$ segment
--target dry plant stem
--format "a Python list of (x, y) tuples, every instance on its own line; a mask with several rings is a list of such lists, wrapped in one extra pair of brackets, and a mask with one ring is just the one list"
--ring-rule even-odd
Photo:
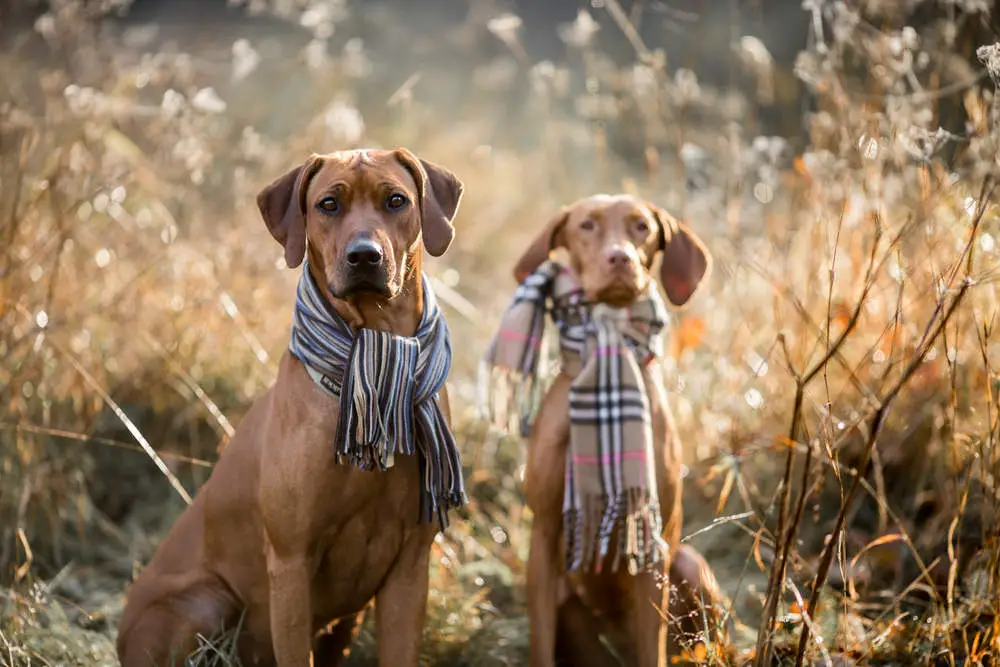
[[(982, 189), (978, 213), (973, 221), (968, 241), (960, 258), (965, 261), (957, 262), (948, 284), (953, 285), (960, 267), (965, 264), (965, 275), (957, 291), (945, 307), (946, 298), (942, 298), (928, 322), (927, 327), (914, 355), (894, 385), (886, 392), (874, 413), (865, 446), (862, 462), (838, 513), (833, 530), (823, 549), (814, 581), (807, 612), (810, 617), (815, 614), (836, 548), (837, 537), (843, 531), (847, 515), (861, 486), (860, 481), (866, 477), (877, 441), (892, 403), (923, 362), (927, 354), (947, 325), (974, 283), (971, 277), (972, 253), (987, 203), (991, 197), (995, 186), (987, 182)], [(810, 636), (809, 625), (803, 625), (797, 651), (795, 666), (802, 667)]]
[[(768, 277), (767, 272), (762, 266), (751, 264), (750, 267), (760, 276), (768, 280), (770, 288), (790, 303), (804, 323), (817, 331), (820, 335), (824, 335), (822, 325), (813, 320), (802, 301), (795, 296), (789, 288)], [(847, 375), (847, 379), (855, 390), (867, 397), (874, 397), (874, 393), (864, 385), (854, 369), (839, 350), (833, 358)]]
[[(122, 409), (100, 385), (94, 377), (64, 348), (50, 338), (47, 343), (70, 363), (85, 381), (114, 413), (168, 481), (172, 487), (187, 505), (191, 505), (192, 499), (182, 484), (170, 470), (156, 451), (137, 427)], [(14, 304), (15, 309), (30, 320), (32, 315), (18, 304)]]
[(225, 438), (232, 438), (235, 432), (234, 427), (219, 407), (208, 395), (200, 384), (173, 358), (167, 350), (148, 334), (144, 334), (146, 341), (164, 360), (181, 381), (205, 407), (223, 432)]
[[(891, 522), (898, 527), (900, 537), (909, 550), (920, 571), (920, 575), (915, 581), (922, 579), (926, 581), (932, 594), (936, 594), (928, 566), (921, 557), (909, 533), (906, 529), (901, 518), (894, 512), (881, 492), (862, 477), (860, 481), (861, 487), (875, 502), (879, 508), (880, 512), (886, 514), (887, 522)], [(841, 480), (845, 474), (853, 478), (858, 478), (860, 474), (858, 470), (845, 465), (832, 459), (826, 460), (820, 462), (831, 467)], [(876, 622), (883, 619), (888, 610), (875, 618)], [(807, 446), (799, 445), (797, 446), (805, 450)]]
[(651, 53), (627, 15), (617, 0), (605, 0), (605, 7), (608, 12), (640, 57), (648, 63), (651, 59)]
[(772, 561), (765, 604), (758, 631), (754, 663), (755, 667), (763, 667), (770, 664), (771, 650), (771, 630), (786, 573), (789, 554), (803, 511), (808, 490), (806, 485), (811, 464), (812, 448), (807, 448), (801, 488), (792, 522), (786, 526), (790, 502), (792, 473), (796, 454), (793, 444), (799, 430), (806, 388), (837, 354), (857, 325), (873, 283), (877, 252), (881, 236), (880, 227), (876, 227), (876, 233), (862, 291), (843, 331), (828, 347), (826, 353), (803, 374), (799, 375), (794, 369), (790, 357), (787, 362), (796, 382), (796, 389), (791, 420), (788, 435), (788, 452), (781, 484), (777, 538), (778, 556)]
[(629, 21), (638, 32), (642, 20), (645, 8), (645, 0), (635, 0), (632, 5), (629, 15)]
[[(838, 354), (839, 350), (859, 321), (862, 309), (872, 288), (876, 266), (876, 255), (881, 237), (881, 228), (877, 226), (872, 246), (872, 250), (864, 281), (865, 286), (848, 323), (841, 335), (833, 345), (828, 344), (828, 355), (814, 369), (812, 375), (807, 374), (803, 381), (802, 386), (811, 381), (814, 375), (825, 371), (830, 361)], [(788, 552), (794, 542), (801, 520), (808, 495), (809, 481), (812, 461), (813, 447), (809, 445), (806, 449), (795, 513), (787, 531), (787, 535), (783, 545), (783, 558), (787, 561)], [(828, 310), (833, 307), (828, 305)]]
[(3, 234), (5, 238), (4, 256), (4, 271), (9, 271), (14, 261), (15, 255), (10, 250), (14, 245), (22, 218), (19, 214), (21, 210), (21, 195), (26, 163), (29, 153), (27, 139), (22, 139), (20, 147), (18, 168), (15, 173), (15, 180), (11, 187), (13, 194), (13, 199), (7, 221), (4, 227)]
[[(0, 430), (12, 431), (16, 433), (22, 432), (49, 436), (78, 442), (99, 444), (144, 454), (146, 452), (138, 445), (114, 439), (101, 437), (54, 428), (35, 425), (23, 422), (15, 423), (0, 422)], [(172, 460), (203, 468), (210, 468), (214, 465), (208, 461), (167, 451), (156, 451), (163, 460)]]
[[(825, 581), (831, 566), (837, 542), (836, 536), (840, 534), (844, 526), (846, 517), (861, 485), (859, 481), (866, 476), (871, 462), (871, 455), (893, 400), (922, 362), (931, 345), (941, 332), (942, 325), (934, 328), (924, 344), (905, 371), (903, 376), (884, 398), (879, 408), (875, 411), (868, 437), (865, 443), (865, 453), (857, 475), (854, 479), (843, 502), (830, 537), (823, 549), (807, 611), (810, 616), (814, 614), (822, 591), (822, 585)], [(972, 282), (965, 282), (944, 313), (942, 323), (947, 322), (960, 304)], [(810, 635), (808, 626), (804, 626), (800, 638), (796, 660), (796, 667), (801, 667)]]
[(187, 505), (191, 504), (192, 498), (181, 483), (166, 465), (162, 459), (138, 428), (106, 391), (102, 389), (96, 380), (76, 359), (60, 346), (50, 341), (49, 344), (61, 354), (76, 370), (114, 413), (150, 458), (178, 494)]

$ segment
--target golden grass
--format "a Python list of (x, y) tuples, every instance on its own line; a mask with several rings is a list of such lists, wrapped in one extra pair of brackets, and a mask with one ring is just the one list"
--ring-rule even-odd
[[(402, 144), (455, 170), (467, 184), (454, 250), (429, 264), (458, 342), (452, 379), (472, 505), (435, 546), (425, 665), (523, 665), (527, 638), (522, 595), (530, 518), (521, 495), (524, 443), (489, 432), (473, 413), (475, 365), (512, 290), (508, 267), (557, 205), (599, 189), (632, 189), (684, 216), (710, 246), (717, 264), (710, 284), (674, 323), (668, 379), (687, 464), (685, 531), (714, 567), (739, 619), (732, 646), (695, 655), (706, 664), (740, 664), (773, 648), (775, 660), (792, 665), (803, 626), (824, 640), (804, 645), (818, 659), (827, 652), (871, 664), (976, 664), (996, 648), (997, 344), (994, 337), (998, 225), (991, 197), (997, 132), (988, 95), (971, 89), (963, 100), (973, 125), (947, 168), (934, 153), (933, 96), (914, 96), (908, 71), (891, 69), (870, 95), (844, 65), (848, 54), (871, 66), (899, 63), (890, 46), (902, 34), (858, 24), (802, 58), (799, 71), (820, 101), (807, 151), (774, 157), (771, 143), (722, 132), (721, 93), (700, 89), (646, 56), (622, 69), (584, 46), (583, 68), (601, 83), (596, 94), (562, 87), (582, 72), (529, 63), (531, 127), (505, 122), (496, 113), (510, 93), (499, 65), (463, 48), (480, 84), (446, 110), (404, 88), (356, 108), (352, 99), (375, 85), (352, 74), (349, 54), (314, 72), (275, 56), (238, 84), (228, 82), (230, 64), (210, 53), (143, 57), (120, 43), (95, 44), (89, 25), (60, 14), (49, 37), (74, 59), (39, 62), (17, 53), (4, 55), (0, 109), (0, 491), (0, 661), (12, 664), (113, 664), (114, 626), (128, 580), (200, 483), (246, 407), (271, 381), (287, 338), (295, 274), (281, 267), (279, 249), (259, 221), (252, 199), (262, 184), (310, 152), (361, 144)], [(646, 143), (648, 160), (637, 166), (616, 158), (608, 145), (621, 137)], [(363, 628), (350, 664), (373, 664), (372, 628)], [(302, 130), (269, 139), (263, 127), (286, 113)], [(207, 641), (197, 664), (229, 664), (218, 638)], [(382, 121), (352, 135), (347, 108)], [(603, 129), (574, 113), (583, 108), (604, 108)], [(685, 141), (707, 149), (704, 165), (685, 158)], [(279, 83), (299, 92), (291, 109), (286, 95), (261, 95)], [(330, 99), (340, 100), (341, 121), (325, 125)], [(213, 111), (209, 85), (230, 103), (224, 112)], [(913, 75), (929, 88), (933, 65)], [(516, 36), (493, 24), (516, 54)], [(706, 184), (685, 192), (684, 179)], [(826, 540), (838, 519), (845, 530)]]

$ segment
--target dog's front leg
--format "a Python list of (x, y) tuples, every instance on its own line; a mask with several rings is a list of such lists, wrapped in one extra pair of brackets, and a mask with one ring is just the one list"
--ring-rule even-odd
[(429, 551), (434, 529), (428, 526), (425, 530), (416, 531), (406, 538), (411, 544), (406, 545), (376, 596), (375, 620), (379, 663), (380, 667), (417, 667), (426, 611), (429, 581)]
[(527, 574), (527, 598), (530, 627), (530, 667), (552, 667), (555, 663), (555, 656), (557, 625), (558, 581), (561, 573), (558, 561), (560, 525), (555, 522), (539, 521), (537, 515), (531, 531), (530, 551)]
[(558, 585), (564, 571), (559, 559), (562, 530), (562, 510), (569, 431), (569, 392), (570, 380), (565, 376), (559, 376), (548, 391), (536, 419), (529, 445), (525, 485), (527, 503), (533, 513), (533, 519), (527, 577), (527, 598), (530, 629), (530, 667), (554, 667), (557, 627)]
[(267, 556), (267, 562), (270, 592), (270, 623), (275, 657), (278, 667), (307, 667), (311, 666), (312, 626), (309, 579), (310, 575), (309, 561), (304, 554), (279, 555), (270, 547)]
[(265, 551), (269, 589), (269, 611), (271, 635), (277, 667), (310, 667), (314, 631), (311, 604), (311, 578), (313, 570), (309, 550), (311, 529), (308, 518), (315, 513), (308, 510), (310, 504), (301, 489), (316, 488), (307, 477), (298, 487), (287, 480), (293, 479), (294, 467), (284, 460), (273, 463), (270, 474), (264, 478), (260, 493), (260, 503), (265, 531)]
[(632, 580), (633, 591), (630, 596), (633, 601), (633, 639), (637, 661), (637, 667), (667, 667), (666, 656), (667, 626), (665, 621), (667, 593), (669, 581), (665, 581), (667, 572), (666, 568), (657, 568), (651, 571), (638, 573)]

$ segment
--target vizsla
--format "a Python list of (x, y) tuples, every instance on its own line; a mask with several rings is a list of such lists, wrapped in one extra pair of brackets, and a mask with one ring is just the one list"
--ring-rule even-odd
[[(543, 398), (531, 431), (525, 483), (527, 503), (533, 512), (528, 576), (528, 609), (530, 620), (530, 666), (552, 667), (557, 661), (557, 635), (575, 631), (576, 638), (562, 637), (570, 643), (592, 641), (598, 631), (581, 628), (581, 608), (599, 616), (618, 638), (616, 649), (629, 663), (644, 667), (663, 667), (667, 657), (666, 597), (668, 572), (699, 579), (701, 559), (696, 551), (679, 551), (681, 523), (681, 461), (678, 438), (667, 402), (658, 356), (652, 352), (637, 362), (638, 384), (644, 386), (652, 455), (651, 485), (658, 499), (662, 541), (667, 543), (660, 560), (645, 568), (620, 567), (615, 561), (619, 547), (635, 539), (617, 524), (607, 538), (609, 545), (591, 567), (570, 568), (566, 562), (567, 542), (564, 521), (567, 462), (570, 454), (572, 373), (564, 367)], [(661, 256), (660, 281), (669, 300), (677, 308), (687, 303), (710, 270), (710, 254), (691, 230), (660, 209), (632, 195), (596, 195), (578, 201), (555, 214), (517, 264), (514, 274), (520, 283), (536, 271), (556, 248), (565, 248), (570, 259), (568, 269), (585, 304), (602, 304), (631, 313), (639, 297), (653, 289), (651, 271), (656, 256)], [(694, 589), (715, 589), (696, 582), (670, 606), (675, 614), (688, 615), (694, 611)], [(577, 399), (572, 412), (585, 412), (589, 405)], [(596, 407), (591, 421), (608, 424)], [(627, 411), (630, 407), (622, 402), (616, 409)], [(655, 531), (658, 522), (647, 525)]]
[[(116, 647), (124, 667), (179, 664), (197, 644), (197, 636), (210, 637), (243, 621), (238, 650), (244, 666), (306, 667), (339, 665), (367, 605), (374, 599), (379, 664), (385, 667), (417, 667), (428, 592), (429, 551), (439, 525), (422, 519), (425, 456), (389, 454), (387, 470), (372, 472), (339, 461), (333, 443), (343, 416), (337, 396), (322, 388), (296, 354), (284, 352), (274, 385), (253, 404), (210, 476), (131, 588)], [(324, 305), (351, 327), (414, 337), (431, 296), (422, 282), (422, 249), (437, 257), (449, 247), (463, 186), (452, 172), (399, 149), (315, 155), (268, 186), (258, 196), (258, 207), (270, 233), (283, 245), (287, 266), (298, 267), (309, 253), (299, 287), (310, 276)], [(449, 422), (447, 394), (441, 386), (436, 414)]]
[[(734, 626), (725, 609), (725, 600), (713, 572), (699, 552), (687, 544), (682, 544), (673, 554), (670, 562), (669, 581), (672, 588), (669, 602), (667, 631), (673, 650), (668, 656), (671, 665), (691, 664), (683, 656), (697, 657), (697, 645), (716, 641), (717, 648), (727, 649), (718, 643)], [(556, 649), (557, 663), (571, 667), (622, 667), (621, 662), (609, 652), (601, 639), (602, 634), (620, 647), (628, 645), (632, 640), (628, 634), (600, 614), (599, 610), (588, 608), (579, 595), (570, 595), (559, 605)]]

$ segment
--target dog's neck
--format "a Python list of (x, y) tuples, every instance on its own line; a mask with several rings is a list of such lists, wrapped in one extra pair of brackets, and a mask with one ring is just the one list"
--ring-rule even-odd
[(404, 271), (403, 284), (398, 294), (391, 298), (372, 293), (360, 293), (341, 299), (333, 297), (325, 286), (322, 264), (310, 261), (309, 269), (318, 285), (324, 285), (323, 291), (328, 301), (341, 318), (355, 330), (363, 328), (390, 332), (405, 336), (415, 335), (422, 317), (424, 302), (422, 275), (422, 258), (419, 250), (407, 255)]

